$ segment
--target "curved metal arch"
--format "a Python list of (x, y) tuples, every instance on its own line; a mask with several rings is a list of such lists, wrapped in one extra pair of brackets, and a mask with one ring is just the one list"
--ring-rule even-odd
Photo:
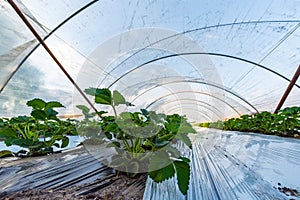
[[(106, 78), (108, 74), (110, 74), (125, 62), (140, 52), (141, 52), (147, 48), (151, 47), (151, 46), (168, 39), (175, 37), (179, 35), (207, 29), (214, 28), (229, 26), (239, 25), (252, 24), (272, 23), (300, 23), (300, 20), (267, 20), (263, 21), (255, 21), (241, 22), (237, 22), (221, 24), (203, 27), (185, 31), (172, 35), (168, 37), (164, 38), (145, 46), (125, 59), (108, 72), (107, 73), (107, 74), (101, 82), (101, 85)], [(270, 69), (260, 64), (250, 61), (246, 59), (241, 58), (243, 62), (244, 61), (248, 61), (257, 66), (265, 69), (272, 72), (273, 70)], [(274, 71), (276, 75), (278, 75), (286, 80), (290, 82), (290, 79)], [(296, 84), (294, 85), (300, 89), (300, 86)], [(236, 56), (231, 56), (232, 58)]]
[[(240, 116), (242, 114), (237, 110), (230, 104), (225, 101), (224, 100), (212, 95), (209, 93), (201, 92), (197, 91), (193, 91), (191, 90), (189, 91), (180, 91), (175, 93), (171, 93), (160, 97), (151, 102), (145, 109), (147, 109), (158, 101), (167, 97), (170, 96), (183, 93), (187, 93), (200, 94), (212, 97), (213, 98), (217, 99), (225, 104), (233, 110)], [(246, 108), (250, 112), (252, 111)]]
[[(208, 107), (204, 107), (209, 110), (215, 114), (218, 115), (217, 112), (220, 113), (222, 113), (222, 111), (221, 111), (217, 108), (206, 102), (199, 100), (187, 98), (183, 98), (181, 99), (171, 100), (164, 102), (164, 106), (171, 103), (175, 102), (186, 101), (192, 101), (194, 102), (203, 104), (207, 106)], [(180, 103), (176, 104), (176, 105), (180, 105), (178, 104)], [(212, 108), (214, 109), (209, 109)]]
[[(107, 76), (109, 74), (122, 64), (133, 56), (147, 48), (151, 46), (164, 40), (171, 39), (169, 38), (175, 37), (181, 34), (184, 34), (202, 30), (221, 27), (238, 25), (253, 24), (274, 23), (300, 23), (300, 20), (266, 20), (262, 21), (257, 21), (237, 22), (220, 24), (202, 27), (189, 30), (178, 33), (165, 38), (159, 40), (153, 43), (146, 46), (133, 54), (124, 60), (120, 63), (114, 68), (111, 71), (107, 72)], [(67, 18), (62, 22), (47, 35), (43, 40), (45, 40), (50, 36), (57, 30), (67, 22), (77, 15), (78, 14), (90, 6), (99, 1), (100, 0), (93, 0), (78, 10)], [(4, 83), (3, 87), (0, 90), (0, 94), (14, 75), (19, 69), (20, 67), (28, 58), (37, 48), (40, 44), (37, 44), (24, 58), (20, 63), (17, 68), (11, 75), (8, 80)], [(299, 88), (300, 88), (300, 86), (296, 84), (294, 85)], [(285, 77), (286, 80), (290, 81), (289, 79)]]
[[(61, 27), (70, 20), (78, 14), (95, 3), (99, 1), (100, 0), (93, 0), (82, 7), (68, 17), (64, 20), (50, 32), (43, 38), (43, 42), (44, 41), (47, 39)], [(41, 44), (39, 42), (35, 47), (34, 46), (30, 52), (28, 52), (28, 53), (21, 61), (14, 72), (12, 73), (11, 74), (7, 81), (4, 83), (2, 88), (0, 88), (0, 94), (1, 94), (3, 90), (11, 79), (16, 73), (19, 69), (24, 63), (32, 54)]]
[[(209, 108), (209, 106), (205, 106), (201, 104), (196, 104), (184, 103), (180, 103), (182, 104), (178, 104), (166, 110), (166, 112), (168, 112), (174, 109), (180, 108), (181, 105), (182, 107), (181, 106), (182, 110), (186, 110), (187, 108), (191, 108), (191, 106), (198, 106), (207, 110), (211, 112), (220, 119), (222, 119), (222, 117), (217, 113)], [(163, 106), (167, 105), (164, 102)], [(196, 108), (195, 110), (197, 110)]]
[[(188, 108), (185, 110), (189, 110), (198, 114), (205, 118), (209, 121), (213, 121), (209, 116), (205, 115), (205, 114), (193, 109), (189, 108)], [(180, 108), (175, 108), (177, 109), (170, 110), (169, 112), (174, 112)]]
[[(121, 76), (117, 78), (114, 82), (109, 85), (108, 88), (112, 87), (114, 84), (127, 75), (136, 70), (146, 65), (156, 61), (162, 60), (168, 58), (180, 56), (189, 55), (207, 55), (216, 56), (225, 57), (238, 60), (255, 65), (259, 67), (277, 75), (286, 80), (290, 82), (290, 79), (282, 75), (277, 72), (266, 67), (262, 65), (246, 59), (238, 57), (225, 54), (216, 53), (202, 52), (189, 52), (187, 53), (182, 53), (172, 54), (153, 59), (142, 64), (132, 69), (125, 73)], [(300, 89), (300, 86), (296, 84), (294, 85)]]
[(256, 109), (256, 107), (252, 105), (252, 104), (242, 97), (229, 89), (216, 84), (210, 83), (204, 81), (190, 80), (176, 80), (174, 81), (166, 82), (162, 84), (155, 85), (154, 87), (148, 88), (148, 89), (144, 91), (135, 98), (134, 98), (133, 102), (140, 96), (144, 94), (149, 91), (159, 87), (162, 86), (175, 83), (188, 82), (196, 83), (201, 84), (208, 85), (219, 89), (222, 90), (226, 91), (228, 93), (233, 94), (231, 95), (235, 96), (240, 99), (247, 104), (252, 108), (258, 113), (260, 112)]
[[(266, 20), (264, 21), (257, 21), (239, 22), (227, 23), (215, 25), (208, 26), (185, 31), (178, 33), (168, 37), (164, 38), (146, 46), (133, 54), (127, 58), (117, 65), (117, 66), (107, 73), (106, 77), (104, 77), (103, 81), (109, 74), (121, 65), (127, 60), (129, 59), (138, 53), (155, 44), (160, 42), (177, 36), (181, 34), (191, 33), (191, 32), (213, 28), (221, 27), (238, 25), (251, 24), (275, 23), (300, 23), (300, 20)], [(93, 0), (78, 10), (63, 21), (46, 36), (45, 36), (43, 40), (45, 40), (49, 37), (62, 26), (78, 14), (83, 11), (90, 6), (99, 1), (100, 0)], [(1, 93), (11, 79), (18, 70), (34, 51), (38, 48), (40, 44), (37, 44), (24, 58), (20, 63), (17, 68), (11, 75), (8, 80), (4, 83), (3, 87), (0, 89), (0, 93)], [(285, 80), (290, 81), (289, 79), (283, 76)], [(300, 86), (296, 84), (294, 85), (299, 88), (300, 88)]]

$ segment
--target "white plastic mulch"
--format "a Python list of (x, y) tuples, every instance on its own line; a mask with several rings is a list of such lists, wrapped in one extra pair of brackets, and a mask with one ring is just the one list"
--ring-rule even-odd
[(159, 184), (154, 182), (148, 178), (144, 195), (144, 200), (158, 200), (162, 199), (167, 200), (187, 199), (194, 200), (209, 200), (220, 199), (228, 200), (239, 199), (244, 200), (259, 199), (274, 200), (291, 199), (300, 199), (300, 196), (292, 196), (289, 190), (283, 193), (282, 188), (296, 190), (300, 193), (300, 139), (287, 138), (251, 133), (246, 133), (216, 130), (212, 129), (203, 129), (199, 128), (197, 135), (190, 135), (193, 142), (193, 152), (183, 146), (179, 147), (191, 160), (191, 175), (189, 188), (187, 196), (183, 196), (178, 189), (175, 177)]

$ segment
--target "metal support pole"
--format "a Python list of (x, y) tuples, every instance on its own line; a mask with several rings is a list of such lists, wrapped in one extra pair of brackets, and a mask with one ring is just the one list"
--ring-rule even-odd
[(281, 108), (287, 98), (289, 94), (296, 82), (300, 74), (300, 65), (299, 65), (297, 70), (294, 75), (287, 88), (281, 99), (274, 112), (275, 113), (277, 113)]
[(18, 7), (13, 1), (14, 0), (7, 0), (12, 7), (16, 12), (22, 20), (34, 35), (36, 38), (48, 53), (56, 63), (62, 71), (67, 77), (82, 96), (85, 99), (95, 112), (99, 112), (97, 110), (92, 103), (87, 97), (81, 89), (74, 80), (65, 69), (63, 66), (55, 56), (50, 49), (46, 44), (30, 23), (26, 18), (22, 12)]

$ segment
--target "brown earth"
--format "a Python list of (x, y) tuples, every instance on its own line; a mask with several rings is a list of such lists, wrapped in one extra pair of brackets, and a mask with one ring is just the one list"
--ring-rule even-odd
[(146, 178), (147, 178), (146, 174), (140, 174), (133, 178), (130, 178), (122, 174), (120, 175), (113, 175), (94, 181), (94, 182), (78, 186), (74, 186), (67, 188), (57, 190), (45, 189), (29, 189), (9, 194), (1, 198), (0, 199), (7, 200), (41, 200), (39, 199), (48, 200), (69, 200), (78, 199), (82, 200), (86, 199), (105, 200), (138, 200), (143, 199), (143, 195), (145, 187)]

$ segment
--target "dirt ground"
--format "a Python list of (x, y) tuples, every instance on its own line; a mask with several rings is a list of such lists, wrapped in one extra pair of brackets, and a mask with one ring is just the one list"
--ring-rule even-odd
[(145, 187), (146, 178), (147, 178), (146, 174), (139, 175), (134, 178), (128, 178), (127, 176), (120, 174), (122, 175), (112, 175), (95, 181), (87, 184), (78, 186), (74, 186), (67, 188), (57, 190), (43, 189), (30, 189), (12, 193), (5, 196), (0, 199), (7, 200), (41, 200), (39, 199), (48, 200), (69, 200), (78, 199), (82, 200), (86, 199), (105, 200), (138, 200), (142, 199)]

